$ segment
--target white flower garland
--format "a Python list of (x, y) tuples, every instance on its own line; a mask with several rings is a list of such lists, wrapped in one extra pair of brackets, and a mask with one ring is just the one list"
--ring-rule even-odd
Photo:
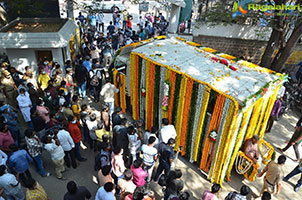
[[(146, 68), (145, 70), (146, 60), (144, 59), (142, 59), (141, 77), (140, 88), (144, 88), (146, 87), (145, 84), (145, 72)], [(144, 116), (145, 104), (145, 97), (142, 96), (142, 92), (140, 89), (139, 93), (140, 101), (140, 117), (145, 118)]]
[(226, 97), (224, 104), (223, 110), (221, 115), (221, 119), (219, 125), (218, 136), (216, 140), (216, 144), (215, 145), (213, 155), (215, 156), (211, 159), (213, 159), (213, 163), (211, 165), (210, 171), (213, 169), (211, 168), (215, 169), (217, 156), (218, 156), (217, 153), (218, 152), (220, 151), (217, 149), (223, 148), (219, 145), (221, 145), (221, 137), (223, 133), (224, 127), (225, 129), (225, 124), (228, 112), (229, 112), (229, 108), (231, 103), (231, 100), (227, 98)]
[(200, 114), (203, 100), (205, 89), (206, 91), (206, 86), (202, 84), (199, 84), (198, 89), (198, 94), (196, 104), (196, 111), (194, 117), (194, 122), (192, 136), (191, 148), (190, 155), (190, 162), (193, 163), (193, 158), (194, 148), (196, 136), (196, 134), (198, 126)]
[[(243, 114), (241, 111), (238, 117), (238, 121), (239, 120), (237, 124), (237, 127), (235, 127), (235, 131), (232, 133), (230, 134), (234, 134), (232, 138), (229, 139), (231, 139), (231, 143), (229, 149), (232, 150), (233, 150), (233, 149), (235, 145), (236, 139), (233, 138), (236, 138), (238, 136), (238, 132), (240, 127), (241, 127), (241, 123), (243, 118)], [(221, 176), (223, 180), (225, 177), (225, 175), (227, 171), (230, 160), (232, 156), (233, 155), (229, 155), (232, 154), (232, 152), (230, 152), (228, 153), (230, 154), (225, 156), (229, 156), (228, 157), (222, 170), (222, 176)]]
[(158, 112), (159, 110), (158, 115), (159, 113), (158, 120), (159, 120), (158, 124), (161, 125), (162, 117), (162, 101), (164, 89), (163, 86), (165, 81), (166, 69), (167, 68), (161, 67), (160, 68), (160, 78), (159, 93), (159, 97)]

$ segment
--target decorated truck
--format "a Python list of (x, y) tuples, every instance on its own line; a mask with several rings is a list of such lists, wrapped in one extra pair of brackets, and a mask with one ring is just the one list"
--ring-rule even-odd
[(133, 119), (137, 120), (141, 118), (145, 120), (145, 128), (150, 131), (153, 125), (159, 127), (163, 118), (167, 118), (175, 126), (177, 133), (175, 149), (182, 145), (181, 154), (207, 174), (212, 182), (221, 183), (225, 180), (230, 180), (231, 170), (235, 164), (237, 171), (253, 182), (255, 178), (259, 165), (255, 163), (241, 151), (244, 141), (258, 134), (260, 138), (259, 148), (263, 158), (263, 163), (266, 164), (270, 161), (274, 151), (273, 147), (263, 139), (264, 132), (279, 89), (284, 81), (283, 75), (257, 65), (234, 57), (180, 38), (168, 38), (161, 36), (122, 47), (114, 59), (113, 79), (114, 83), (121, 91), (116, 95), (115, 104), (125, 111), (132, 113)]

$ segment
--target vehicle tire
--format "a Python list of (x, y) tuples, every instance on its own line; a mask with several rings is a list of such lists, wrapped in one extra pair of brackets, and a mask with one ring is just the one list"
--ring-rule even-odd
[(116, 9), (117, 13), (120, 13), (120, 9), (116, 6), (112, 6), (111, 8), (111, 12), (114, 12)]

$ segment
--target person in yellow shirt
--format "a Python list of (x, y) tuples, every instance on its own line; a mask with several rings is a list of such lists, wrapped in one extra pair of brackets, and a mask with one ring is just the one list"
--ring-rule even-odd
[(71, 108), (73, 112), (76, 119), (79, 120), (80, 120), (80, 113), (81, 109), (80, 108), (78, 95), (74, 95), (72, 98), (72, 104)]
[(41, 68), (40, 71), (40, 75), (38, 77), (38, 84), (41, 89), (44, 90), (48, 87), (48, 82), (50, 79), (49, 75), (45, 72), (43, 68)]
[(36, 199), (43, 200), (47, 200), (49, 199), (43, 187), (36, 181), (32, 178), (28, 178), (25, 183), (26, 191), (26, 200), (38, 200)]

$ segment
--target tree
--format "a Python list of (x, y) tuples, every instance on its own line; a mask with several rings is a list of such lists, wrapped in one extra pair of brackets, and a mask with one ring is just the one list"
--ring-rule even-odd
[(4, 3), (8, 17), (8, 21), (14, 20), (18, 17), (23, 18), (46, 17), (59, 17), (58, 2), (58, 0), (42, 0), (44, 1), (38, 0), (3, 0)]
[[(260, 66), (266, 67), (276, 71), (281, 71), (284, 67), (287, 60), (291, 54), (294, 48), (301, 36), (302, 32), (302, 18), (301, 11), (297, 9), (295, 10), (288, 10), (284, 9), (279, 10), (275, 10), (270, 13), (261, 11), (250, 11), (244, 15), (240, 15), (235, 18), (232, 18), (232, 5), (234, 1), (224, 0), (217, 0), (210, 8), (206, 9), (208, 12), (201, 13), (200, 18), (207, 22), (209, 22), (213, 25), (221, 24), (226, 25), (234, 23), (241, 24), (245, 24), (254, 25), (258, 23), (260, 19), (268, 24), (265, 25), (272, 27), (272, 32), (264, 53), (261, 59)], [(285, 5), (300, 5), (301, 7), (302, 0), (290, 0), (292, 1), (284, 0), (268, 0), (256, 3), (262, 5), (271, 5), (275, 4), (275, 7)]]
[[(291, 13), (286, 13), (286, 10), (283, 10), (274, 12), (273, 29), (260, 64), (260, 65), (277, 71), (281, 71), (284, 67), (287, 60), (291, 54), (302, 33), (302, 18), (299, 11), (295, 11)], [(276, 7), (278, 5), (286, 4), (287, 0), (275, 0)], [(296, 1), (296, 5), (301, 4), (301, 0)]]

